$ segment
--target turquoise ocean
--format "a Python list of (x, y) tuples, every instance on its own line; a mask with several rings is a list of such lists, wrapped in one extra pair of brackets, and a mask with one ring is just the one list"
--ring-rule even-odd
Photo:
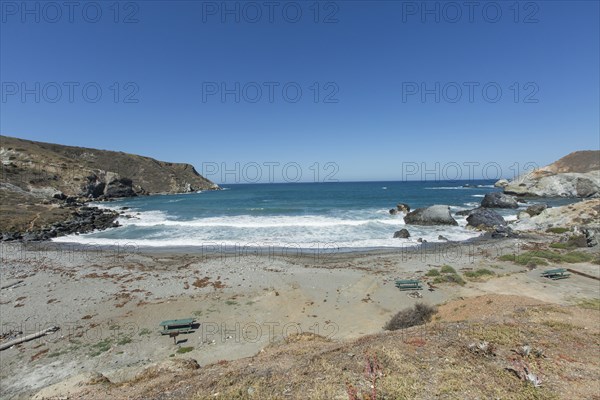
[[(56, 238), (56, 242), (73, 242), (85, 244), (110, 245), (131, 244), (154, 247), (201, 246), (261, 246), (313, 248), (325, 245), (345, 249), (371, 249), (418, 245), (417, 239), (422, 238), (430, 242), (441, 242), (440, 235), (452, 241), (465, 240), (479, 236), (480, 232), (466, 228), (466, 217), (454, 215), (458, 211), (477, 207), (486, 193), (500, 190), (493, 187), (493, 181), (484, 180), (478, 181), (381, 182), (351, 182), (252, 184), (223, 185), (223, 190), (184, 194), (144, 196), (99, 203), (95, 205), (126, 212), (119, 220), (121, 226), (108, 230)], [(399, 203), (407, 203), (412, 209), (438, 204), (448, 205), (459, 226), (413, 226), (404, 224), (402, 212), (392, 216), (388, 211)], [(566, 200), (535, 199), (515, 210), (497, 210), (508, 220), (516, 219), (516, 214), (530, 205), (541, 201), (555, 205), (564, 204)], [(407, 239), (393, 239), (394, 232), (406, 227), (412, 236)]]

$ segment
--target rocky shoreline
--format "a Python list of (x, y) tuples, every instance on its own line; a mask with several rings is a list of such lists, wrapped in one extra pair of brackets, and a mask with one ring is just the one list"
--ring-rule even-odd
[(62, 207), (73, 209), (69, 218), (61, 222), (57, 222), (38, 230), (34, 230), (23, 232), (14, 231), (10, 232), (4, 232), (1, 234), (0, 241), (11, 241), (20, 240), (25, 242), (34, 241), (43, 241), (62, 236), (77, 234), (88, 233), (97, 230), (103, 230), (119, 226), (117, 219), (120, 213), (110, 210), (87, 206), (80, 203), (65, 203)]

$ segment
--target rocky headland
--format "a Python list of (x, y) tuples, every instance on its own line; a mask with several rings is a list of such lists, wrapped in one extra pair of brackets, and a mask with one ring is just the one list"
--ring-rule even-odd
[(74, 233), (83, 233), (116, 226), (118, 213), (84, 205), (90, 201), (98, 201), (152, 194), (171, 194), (220, 189), (217, 185), (200, 175), (191, 164), (165, 162), (142, 156), (126, 153), (38, 142), (0, 135), (0, 160), (2, 168), (0, 179), (0, 240), (43, 240)]
[(504, 193), (520, 196), (555, 197), (600, 198), (600, 151), (576, 151), (547, 166), (535, 170), (520, 176), (510, 182), (502, 180), (497, 182), (497, 187), (503, 187)]

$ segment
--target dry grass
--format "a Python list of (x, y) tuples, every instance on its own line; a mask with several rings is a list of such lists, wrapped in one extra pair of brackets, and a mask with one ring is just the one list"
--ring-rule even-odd
[[(335, 343), (316, 335), (306, 334), (269, 346), (251, 358), (218, 363), (175, 373), (165, 373), (138, 380), (133, 384), (111, 385), (88, 389), (77, 398), (91, 399), (96, 398), (192, 399), (331, 399), (349, 400), (349, 386), (362, 398), (371, 399), (373, 378), (376, 374), (376, 399), (444, 399), (467, 398), (550, 399), (597, 398), (598, 388), (597, 378), (600, 371), (600, 327), (588, 324), (599, 317), (599, 311), (575, 306), (565, 307), (571, 313), (556, 312), (549, 306), (514, 296), (486, 296), (452, 302), (440, 307), (441, 319), (435, 322), (402, 330), (366, 336), (349, 343)], [(542, 387), (536, 387), (520, 378), (511, 370), (518, 359), (542, 380)], [(494, 347), (493, 354), (482, 355), (469, 351), (469, 344), (487, 341)], [(455, 308), (460, 310), (465, 320), (449, 322)], [(526, 344), (536, 351), (524, 356), (518, 352)], [(365, 365), (372, 365), (374, 359), (378, 366), (369, 372)], [(582, 324), (587, 324), (588, 329), (574, 329)]]

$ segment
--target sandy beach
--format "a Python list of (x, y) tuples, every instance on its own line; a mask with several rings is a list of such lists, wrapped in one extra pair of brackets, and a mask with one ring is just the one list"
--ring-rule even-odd
[[(201, 365), (252, 356), (271, 343), (277, 343), (296, 333), (313, 333), (341, 342), (380, 332), (393, 314), (419, 301), (435, 305), (452, 300), (488, 294), (523, 295), (548, 303), (569, 304), (580, 298), (598, 298), (598, 281), (579, 275), (557, 282), (542, 278), (539, 269), (530, 270), (510, 262), (497, 260), (501, 254), (511, 254), (551, 240), (548, 234), (523, 239), (483, 240), (407, 249), (383, 250), (357, 253), (251, 254), (206, 252), (148, 251), (132, 245), (126, 248), (85, 248), (54, 243), (2, 244), (2, 287), (14, 285), (1, 290), (2, 331), (8, 338), (36, 332), (51, 326), (60, 327), (55, 333), (2, 351), (1, 363), (2, 399), (24, 399), (44, 388), (84, 373), (99, 372), (114, 382), (129, 380), (151, 363), (177, 358), (193, 358)], [(395, 279), (420, 279), (431, 283), (424, 273), (450, 264), (459, 274), (485, 267), (495, 272), (493, 278), (468, 280), (465, 285), (437, 284), (418, 292), (400, 291), (394, 285)], [(159, 323), (163, 320), (194, 317), (200, 325), (193, 333), (180, 335), (176, 340), (159, 334)], [(597, 264), (581, 263), (572, 267), (598, 276)]]

